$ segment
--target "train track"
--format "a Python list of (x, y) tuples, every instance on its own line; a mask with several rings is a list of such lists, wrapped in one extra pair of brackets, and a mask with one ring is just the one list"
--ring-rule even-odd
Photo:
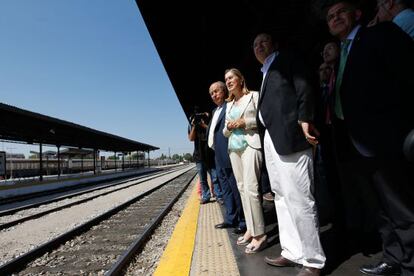
[[(41, 245), (19, 257), (14, 259), (0, 267), (0, 275), (8, 275), (17, 271), (19, 275), (38, 275), (46, 270), (52, 274), (68, 274), (73, 275), (94, 274), (119, 275), (134, 255), (137, 250), (139, 250), (179, 197), (185, 190), (196, 175), (196, 170), (192, 168), (170, 180), (104, 213), (48, 242)], [(48, 253), (40, 259), (36, 260), (39, 256)], [(25, 269), (21, 268), (31, 262)]]
[[(51, 195), (63, 193), (72, 191), (78, 189), (87, 188), (93, 185), (95, 186), (109, 181), (101, 178), (101, 180), (97, 180), (86, 183), (81, 184), (62, 187), (51, 190), (35, 192), (28, 194), (22, 195), (18, 195), (5, 198), (0, 198), (0, 207), (11, 204), (26, 201), (32, 199), (39, 198), (43, 196), (47, 196), (50, 197)], [(161, 171), (163, 169), (155, 169), (157, 170), (150, 171), (138, 172), (134, 177), (141, 177), (152, 173)], [(111, 182), (131, 178), (131, 176), (118, 176), (120, 177), (110, 180)], [(61, 181), (68, 181), (74, 179), (64, 178), (66, 179), (61, 179)], [(93, 178), (90, 179), (93, 180)]]
[[(110, 184), (93, 188), (79, 192), (69, 194), (56, 198), (35, 203), (4, 211), (0, 212), (0, 217), (3, 222), (0, 225), (0, 230), (2, 230), (16, 225), (23, 222), (41, 217), (51, 213), (83, 203), (94, 199), (98, 197), (102, 196), (122, 190), (126, 189), (133, 186), (177, 171), (178, 170), (170, 170), (166, 172), (158, 173), (153, 176), (147, 176), (149, 175), (134, 178), (122, 181), (115, 182), (111, 182)], [(81, 199), (75, 200), (69, 203), (54, 207), (44, 210), (46, 208), (42, 208), (42, 211), (33, 211), (34, 213), (15, 219), (10, 215), (20, 211), (35, 208), (39, 206), (53, 203), (61, 201), (105, 189), (111, 189), (106, 191), (86, 197), (82, 197)], [(8, 218), (4, 216), (9, 216), (12, 218), (8, 221), (4, 222)], [(121, 185), (123, 186), (116, 188), (112, 188)], [(133, 182), (128, 184), (128, 182)], [(123, 184), (127, 184), (127, 185), (122, 185)]]

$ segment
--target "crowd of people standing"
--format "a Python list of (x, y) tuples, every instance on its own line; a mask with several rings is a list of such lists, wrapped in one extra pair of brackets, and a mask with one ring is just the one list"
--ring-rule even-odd
[[(318, 203), (313, 192), (315, 175), (327, 184), (323, 187), (333, 206), (332, 222), (335, 233), (340, 237), (345, 248), (353, 244), (352, 239), (376, 232), (380, 233), (384, 258), (379, 263), (361, 266), (360, 272), (371, 275), (414, 275), (414, 167), (403, 154), (403, 142), (414, 127), (414, 78), (412, 67), (414, 63), (414, 12), (405, 1), (391, 0), (378, 0), (376, 17), (366, 26), (361, 25), (362, 11), (353, 1), (331, 1), (325, 10), (326, 22), (332, 37), (323, 47), (322, 55), (323, 61), (318, 70), (319, 88), (311, 82), (312, 74), (298, 54), (288, 49), (280, 50), (270, 34), (261, 32), (253, 40), (253, 53), (260, 64), (263, 77), (260, 92), (249, 90), (242, 72), (235, 68), (225, 70), (223, 81), (214, 81), (209, 88), (209, 93), (216, 106), (212, 113), (197, 122), (192, 117), (189, 138), (193, 141), (203, 136), (204, 145), (197, 145), (197, 153), (205, 151), (204, 158), (196, 160), (203, 192), (201, 203), (209, 202), (210, 194), (205, 171), (210, 171), (215, 193), (225, 208), (224, 221), (215, 228), (234, 228), (234, 233), (239, 234), (236, 245), (243, 246), (245, 254), (254, 254), (267, 246), (260, 181), (263, 170), (267, 172), (277, 215), (281, 255), (265, 257), (265, 262), (275, 267), (302, 266), (299, 276), (320, 275), (327, 261), (319, 235)], [(211, 160), (205, 169), (203, 160)]]

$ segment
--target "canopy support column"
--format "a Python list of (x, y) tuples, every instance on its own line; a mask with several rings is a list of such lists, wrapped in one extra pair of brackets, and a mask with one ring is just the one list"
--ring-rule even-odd
[(40, 143), (39, 146), (39, 163), (40, 161), (39, 166), (39, 180), (42, 181), (43, 181), (43, 156), (42, 147), (42, 143)]
[(117, 159), (116, 152), (114, 152), (114, 157), (115, 167), (115, 171), (117, 171)]
[(139, 166), (139, 152), (137, 149), (137, 156), (136, 154), (137, 162), (137, 169)]
[(97, 150), (95, 149), (93, 149), (93, 172), (95, 176), (96, 174), (96, 156)]
[(84, 169), (83, 162), (83, 158), (84, 156), (82, 152), (81, 154), (81, 172), (82, 174)]
[(57, 153), (58, 169), (58, 178), (60, 177), (61, 173), (60, 158), (60, 147), (58, 144), (57, 149)]

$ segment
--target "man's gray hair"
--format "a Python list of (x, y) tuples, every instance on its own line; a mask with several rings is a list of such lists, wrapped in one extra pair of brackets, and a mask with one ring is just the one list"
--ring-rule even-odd
[(214, 84), (218, 84), (222, 89), (225, 93), (226, 96), (228, 96), (228, 91), (226, 86), (224, 82), (220, 81), (216, 81), (218, 82), (214, 82)]

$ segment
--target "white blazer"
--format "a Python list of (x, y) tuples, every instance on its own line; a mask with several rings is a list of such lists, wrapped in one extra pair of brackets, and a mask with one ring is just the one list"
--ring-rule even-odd
[[(244, 118), (246, 125), (244, 131), (247, 144), (252, 148), (257, 149), (261, 149), (261, 144), (260, 139), (257, 128), (256, 116), (259, 97), (259, 93), (251, 90), (249, 94), (243, 96), (240, 100), (241, 101), (239, 106), (242, 111), (242, 118)], [(228, 122), (230, 121), (229, 117), (229, 113), (233, 106), (234, 100), (227, 103), (226, 115), (225, 124), (223, 131), (224, 137), (230, 137), (232, 131), (230, 131), (227, 127)]]

